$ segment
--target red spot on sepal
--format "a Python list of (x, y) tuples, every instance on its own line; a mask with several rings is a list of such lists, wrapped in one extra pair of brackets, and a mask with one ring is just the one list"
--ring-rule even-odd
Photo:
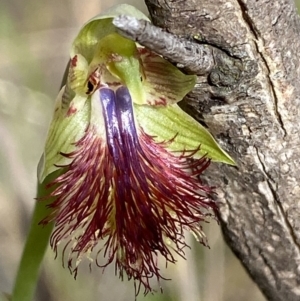
[(78, 66), (77, 65), (78, 58), (76, 54), (71, 60), (70, 63), (71, 61), (71, 66), (74, 67)]

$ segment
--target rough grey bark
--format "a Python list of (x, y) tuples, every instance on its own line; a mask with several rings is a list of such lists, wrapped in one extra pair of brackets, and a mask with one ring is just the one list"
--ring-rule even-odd
[(135, 41), (148, 48), (162, 55), (166, 58), (176, 63), (179, 68), (183, 68), (187, 71), (192, 73), (204, 75), (204, 74), (208, 75), (215, 66), (215, 58), (217, 55), (220, 59), (224, 56), (229, 60), (236, 61), (236, 59), (230, 57), (222, 51), (216, 48), (203, 44), (199, 44), (189, 40), (173, 35), (145, 20), (141, 20), (125, 15), (114, 17), (113, 24), (118, 28), (118, 32), (124, 36)]
[(213, 46), (235, 60), (219, 65), (216, 57), (215, 67), (198, 77), (198, 85), (186, 100), (184, 106), (194, 117), (207, 126), (220, 143), (236, 160), (237, 168), (213, 163), (206, 178), (210, 183), (218, 187), (218, 199), (220, 203), (220, 217), (225, 239), (269, 300), (277, 301), (300, 300), (300, 173), (299, 169), (300, 157), (300, 108), (300, 22), (293, 0), (145, 0), (154, 23), (170, 32), (199, 44)]

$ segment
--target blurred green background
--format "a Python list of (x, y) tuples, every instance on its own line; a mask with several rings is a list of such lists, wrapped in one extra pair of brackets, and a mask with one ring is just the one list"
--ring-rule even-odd
[[(49, 1), (23, 0), (1, 0), (0, 7), (0, 170), (0, 291), (10, 292), (20, 257), (34, 202), (36, 181), (36, 166), (42, 151), (48, 124), (51, 118), (53, 105), (68, 58), (70, 43), (84, 22), (113, 4), (125, 2), (136, 6), (146, 13), (146, 8), (142, 1), (121, 1), (113, 0), (109, 2), (100, 0), (81, 1), (77, 0), (55, 0)], [(145, 297), (141, 293), (136, 300), (171, 301), (231, 301), (250, 300), (261, 301), (265, 300), (255, 285), (224, 243), (221, 236), (219, 226), (213, 221), (206, 229), (211, 249), (205, 248), (198, 244), (188, 235), (188, 240), (193, 249), (186, 251), (187, 260), (179, 259), (177, 265), (162, 266), (163, 275), (173, 281), (161, 281), (164, 291), (164, 295), (159, 292)], [(105, 274), (96, 267), (91, 271), (82, 267), (76, 282), (67, 269), (62, 268), (60, 259), (54, 260), (53, 250), (48, 250), (37, 292), (36, 301), (92, 301), (96, 300), (109, 301), (121, 301), (134, 300), (133, 282), (121, 282), (114, 274), (113, 265), (105, 270)]]

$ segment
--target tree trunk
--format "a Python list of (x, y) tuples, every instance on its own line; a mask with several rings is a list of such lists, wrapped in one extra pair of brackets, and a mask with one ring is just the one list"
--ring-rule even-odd
[(289, 0), (146, 0), (154, 24), (180, 36), (191, 39), (198, 43), (214, 46), (235, 62), (218, 66), (216, 57), (216, 66), (206, 74), (199, 75), (197, 86), (187, 99), (184, 105), (185, 109), (208, 128), (224, 149), (228, 151), (236, 161), (237, 168), (220, 164), (212, 164), (207, 174), (207, 181), (217, 187), (218, 199), (220, 203), (220, 219), (225, 239), (268, 299), (274, 301), (300, 300), (300, 172), (299, 168), (300, 158), (300, 66), (300, 22), (294, 2)]

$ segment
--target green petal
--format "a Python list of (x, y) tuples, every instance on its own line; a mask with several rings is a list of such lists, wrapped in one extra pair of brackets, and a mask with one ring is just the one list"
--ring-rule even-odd
[[(196, 82), (196, 75), (187, 75), (183, 73), (177, 68), (161, 57), (143, 48), (139, 48), (139, 53), (134, 42), (124, 38), (115, 33), (106, 36), (97, 44), (97, 54), (92, 61), (91, 66), (96, 66), (100, 64), (105, 64), (112, 75), (119, 79), (129, 89), (133, 102), (137, 104), (143, 104), (159, 106), (164, 106), (176, 103), (181, 100), (188, 92), (192, 90)], [(92, 71), (96, 67), (91, 67)], [(113, 60), (111, 58), (113, 53)]]
[(144, 73), (143, 87), (144, 95), (144, 101), (135, 102), (139, 104), (160, 105), (167, 105), (176, 103), (183, 99), (186, 94), (192, 90), (196, 82), (196, 75), (187, 75), (183, 73), (177, 68), (161, 57), (145, 49), (140, 49), (141, 55), (142, 66)]
[(46, 176), (60, 168), (55, 165), (68, 165), (72, 160), (61, 155), (61, 153), (69, 153), (75, 150), (75, 146), (74, 143), (78, 141), (84, 134), (88, 126), (91, 119), (90, 115), (91, 113), (91, 108), (90, 101), (87, 101), (87, 97), (83, 97), (76, 95), (74, 99), (71, 102), (69, 107), (65, 109), (62, 105), (62, 101), (64, 97), (64, 87), (60, 92), (56, 101), (54, 116), (49, 129), (44, 153), (39, 163), (38, 170), (38, 179), (42, 183)]
[(87, 89), (86, 85), (87, 83), (88, 73), (89, 67), (85, 57), (80, 54), (75, 55), (70, 62), (69, 73), (68, 75), (67, 88), (82, 96), (86, 95)]
[(168, 141), (174, 138), (168, 146), (171, 151), (191, 151), (196, 150), (200, 145), (200, 150), (193, 156), (196, 158), (205, 155), (213, 161), (227, 163), (225, 164), (235, 165), (234, 160), (224, 151), (220, 148), (212, 136), (203, 126), (182, 110), (181, 110), (177, 104), (170, 105), (165, 107), (154, 107), (143, 105), (135, 105), (134, 106), (136, 121), (141, 128), (149, 135), (153, 136), (157, 142)]

